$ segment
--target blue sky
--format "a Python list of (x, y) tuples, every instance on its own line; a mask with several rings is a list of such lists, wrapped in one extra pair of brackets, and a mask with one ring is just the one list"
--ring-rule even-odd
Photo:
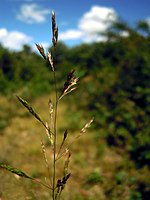
[(101, 41), (106, 39), (98, 33), (105, 31), (109, 27), (112, 22), (117, 20), (119, 16), (133, 26), (138, 20), (146, 20), (150, 23), (150, 0), (73, 0), (75, 1), (67, 0), (4, 0), (0, 0), (0, 42), (4, 46), (10, 49), (17, 50), (21, 50), (22, 45), (26, 43), (32, 46), (36, 43), (39, 43), (46, 47), (51, 44), (51, 11), (54, 10), (56, 15), (57, 22), (59, 29), (59, 39), (63, 41), (70, 46), (79, 44), (83, 42), (89, 43), (95, 41)]

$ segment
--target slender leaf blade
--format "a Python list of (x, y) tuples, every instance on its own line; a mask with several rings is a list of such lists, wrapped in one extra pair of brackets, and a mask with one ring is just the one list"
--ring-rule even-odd
[(19, 176), (22, 177), (31, 179), (33, 178), (29, 176), (21, 170), (17, 168), (15, 168), (9, 165), (3, 164), (5, 163), (0, 163), (0, 168), (4, 169)]

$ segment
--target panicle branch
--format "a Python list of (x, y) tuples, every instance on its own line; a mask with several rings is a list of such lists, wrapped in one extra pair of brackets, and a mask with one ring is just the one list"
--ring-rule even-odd
[(64, 84), (64, 88), (63, 86), (62, 92), (58, 100), (62, 99), (63, 97), (71, 92), (76, 89), (75, 85), (77, 85), (79, 80), (79, 78), (75, 76), (75, 70), (70, 70), (72, 71), (68, 73), (66, 82)]
[(39, 116), (29, 104), (29, 103), (22, 98), (16, 95), (17, 98), (21, 103), (24, 107), (26, 107), (29, 112), (39, 121), (40, 121), (45, 128), (48, 129), (48, 128), (44, 122), (43, 122)]

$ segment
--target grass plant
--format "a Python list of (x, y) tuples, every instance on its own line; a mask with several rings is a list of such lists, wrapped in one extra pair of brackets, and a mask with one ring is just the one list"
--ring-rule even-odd
[[(51, 19), (52, 23), (52, 42), (54, 50), (53, 56), (51, 52), (45, 53), (43, 46), (39, 44), (36, 44), (37, 49), (45, 61), (45, 62), (49, 62), (49, 65), (53, 74), (54, 90), (55, 95), (55, 99), (53, 102), (50, 98), (48, 101), (49, 117), (49, 122), (44, 122), (39, 115), (29, 103), (21, 97), (17, 95), (16, 96), (19, 101), (30, 113), (33, 116), (40, 122), (45, 129), (49, 144), (49, 148), (51, 148), (52, 156), (51, 155), (52, 160), (49, 159), (46, 152), (46, 147), (43, 141), (41, 139), (41, 146), (44, 158), (45, 165), (47, 170), (48, 177), (45, 177), (45, 181), (42, 181), (27, 174), (21, 170), (13, 167), (7, 164), (0, 162), (0, 168), (7, 170), (12, 173), (20, 177), (26, 178), (43, 186), (50, 191), (50, 199), (55, 200), (59, 200), (67, 182), (71, 175), (69, 171), (69, 166), (71, 155), (71, 147), (74, 142), (83, 135), (90, 126), (93, 121), (93, 118), (88, 121), (85, 125), (74, 138), (71, 142), (67, 142), (68, 137), (68, 129), (65, 130), (63, 136), (62, 141), (58, 141), (57, 121), (58, 119), (58, 107), (62, 99), (67, 95), (76, 89), (79, 82), (79, 78), (75, 74), (75, 69), (71, 70), (68, 74), (65, 82), (60, 93), (58, 90), (57, 83), (57, 75), (55, 67), (55, 60), (56, 62), (55, 53), (57, 51), (58, 33), (58, 28), (56, 24), (55, 14), (52, 10), (52, 15)], [(62, 168), (62, 175), (57, 174), (57, 169), (62, 159), (63, 159), (64, 164)]]

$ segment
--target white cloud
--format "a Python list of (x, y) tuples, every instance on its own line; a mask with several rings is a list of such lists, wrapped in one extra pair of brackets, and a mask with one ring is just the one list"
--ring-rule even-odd
[(32, 40), (32, 38), (28, 36), (21, 32), (15, 31), (8, 32), (7, 29), (3, 28), (1, 28), (0, 31), (0, 42), (4, 47), (14, 50), (20, 50), (24, 44), (30, 43), (28, 42)]
[(83, 34), (82, 31), (78, 30), (70, 29), (70, 30), (65, 31), (67, 32), (63, 32), (59, 34), (59, 38), (62, 40), (66, 40), (71, 39), (72, 40), (73, 39), (77, 39), (81, 37), (82, 37)]
[(50, 13), (50, 9), (45, 9), (34, 3), (30, 4), (23, 4), (20, 9), (20, 13), (17, 15), (17, 19), (18, 19), (24, 22), (29, 24), (36, 23), (42, 23), (46, 20), (46, 16)]
[(93, 33), (97, 33), (106, 31), (108, 27), (109, 27), (111, 23), (117, 20), (117, 15), (115, 11), (111, 8), (102, 7), (98, 6), (93, 6), (89, 12), (85, 13), (79, 22), (79, 28), (84, 32)]
[(60, 39), (65, 40), (69, 40), (80, 39), (85, 42), (100, 41), (105, 41), (106, 39), (101, 33), (105, 32), (110, 26), (112, 23), (113, 22), (117, 21), (117, 14), (114, 9), (105, 7), (98, 6), (95, 6), (91, 7), (90, 11), (85, 13), (81, 18), (78, 23), (78, 28), (75, 30), (69, 30), (60, 33)]

